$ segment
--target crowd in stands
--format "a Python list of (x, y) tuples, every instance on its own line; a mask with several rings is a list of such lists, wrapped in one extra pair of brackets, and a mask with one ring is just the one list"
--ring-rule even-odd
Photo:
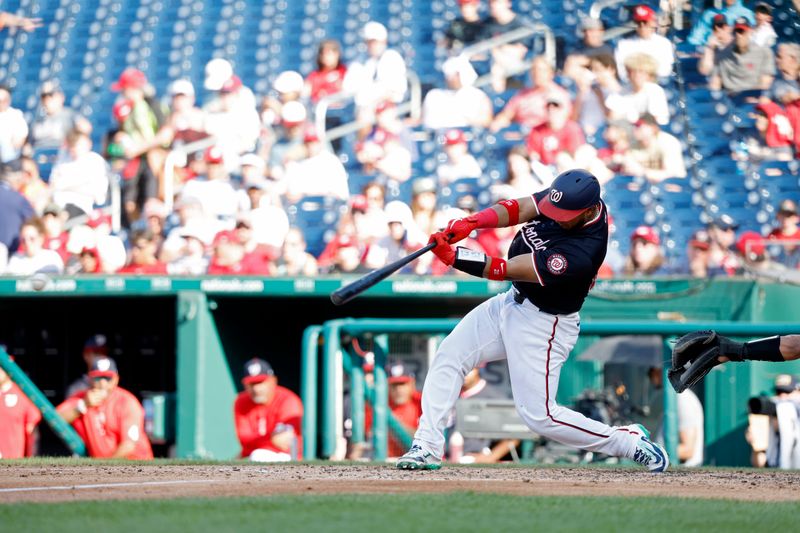
[[(682, 120), (671, 96), (676, 92), (676, 39), (668, 22), (647, 4), (631, 10), (632, 35), (606, 40), (603, 20), (585, 17), (580, 24), (583, 39), (552, 64), (530, 38), (498, 45), (482, 57), (470, 58), (460, 54), (464, 47), (528, 26), (529, 20), (506, 0), (459, 0), (460, 15), (451, 22), (438, 45), (451, 53), (442, 66), (442, 83), (425, 91), (420, 117), (406, 118), (400, 110), (410, 93), (404, 55), (388, 46), (387, 27), (373, 20), (362, 26), (363, 56), (344, 65), (341, 43), (327, 39), (318, 46), (317, 69), (304, 75), (290, 69), (277, 76), (269, 95), (257, 95), (243, 83), (228, 60), (218, 57), (207, 63), (202, 93), (187, 79), (176, 79), (164, 94), (156, 94), (143, 71), (126, 67), (108, 89), (119, 94), (112, 110), (115, 128), (101, 132), (67, 104), (57, 81), (41, 83), (39, 111), (31, 118), (14, 106), (12, 89), (0, 85), (0, 274), (23, 276), (38, 273), (304, 276), (356, 273), (380, 267), (425, 244), (430, 233), (495, 201), (527, 195), (548, 186), (558, 171), (578, 167), (590, 170), (606, 185), (629, 177), (643, 186), (677, 187), (691, 175), (685, 140), (675, 125)], [(787, 161), (800, 157), (800, 44), (780, 41), (771, 26), (772, 6), (760, 1), (753, 12), (738, 0), (726, 0), (724, 8), (705, 11), (688, 34), (682, 54), (697, 57), (697, 71), (707, 77), (707, 87), (752, 102), (752, 128), (740, 134), (743, 151), (728, 155), (749, 161)], [(629, 234), (612, 237), (631, 244), (610, 249), (603, 276), (676, 274), (702, 276), (798, 266), (798, 189), (774, 200), (774, 232), (737, 231), (741, 222), (719, 212), (685, 244), (687, 261), (669, 261), (659, 228), (643, 223)], [(315, 129), (315, 104), (337, 94), (349, 97), (331, 102), (325, 130), (356, 120), (355, 137), (328, 141), (325, 131)], [(468, 247), (503, 256), (514, 231), (483, 230)], [(421, 275), (455, 274), (429, 254), (408, 266), (405, 272)], [(503, 152), (476, 151), (489, 137), (513, 140)], [(170, 151), (208, 138), (208, 144), (182, 158), (169, 157)], [(420, 153), (420, 135), (435, 139), (435, 158)], [(44, 170), (33, 155), (49, 148), (58, 154)], [(313, 225), (305, 222), (307, 210), (325, 213)], [(776, 258), (770, 240), (787, 241)], [(485, 185), (490, 167), (500, 172)], [(482, 73), (489, 85), (475, 86)]]

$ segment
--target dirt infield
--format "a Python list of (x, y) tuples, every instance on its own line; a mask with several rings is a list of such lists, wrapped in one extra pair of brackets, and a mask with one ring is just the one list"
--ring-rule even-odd
[(525, 495), (656, 496), (700, 498), (718, 498), (755, 501), (800, 501), (800, 472), (737, 470), (675, 470), (659, 475), (632, 469), (532, 467), (489, 468), (471, 467), (446, 467), (436, 472), (400, 472), (387, 465), (264, 465), (260, 464), (179, 466), (149, 465), (98, 466), (90, 465), (47, 465), (25, 466), (0, 464), (0, 503), (29, 502), (53, 502), (85, 500), (275, 495), (280, 494), (384, 493), (473, 491)]

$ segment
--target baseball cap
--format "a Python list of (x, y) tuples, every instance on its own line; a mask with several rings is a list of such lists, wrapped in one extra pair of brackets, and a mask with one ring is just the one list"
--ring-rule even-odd
[(252, 153), (241, 155), (240, 160), (240, 166), (252, 166), (260, 169), (264, 169), (266, 165), (265, 160), (260, 157), (256, 154)]
[(700, 249), (704, 250), (708, 250), (711, 244), (711, 240), (710, 236), (706, 230), (697, 230), (692, 236), (689, 241), (689, 246)]
[(747, 18), (743, 17), (740, 17), (735, 20), (734, 26), (734, 30), (741, 30), (748, 31), (751, 29), (751, 25)]
[(247, 384), (259, 383), (265, 381), (270, 376), (274, 375), (273, 367), (266, 361), (259, 358), (252, 358), (244, 364), (244, 376), (242, 379), (242, 383)]
[(569, 99), (564, 93), (560, 92), (555, 92), (555, 91), (548, 94), (547, 99), (547, 105), (554, 104), (560, 107), (565, 107), (569, 103)]
[(642, 225), (636, 228), (632, 233), (630, 239), (632, 241), (636, 239), (640, 239), (646, 242), (651, 243), (656, 245), (660, 244), (660, 239), (658, 234), (654, 228), (650, 226)]
[(165, 218), (169, 215), (169, 211), (163, 201), (162, 201), (157, 198), (150, 198), (145, 202), (143, 211), (145, 218), (155, 217), (160, 218)]
[(227, 60), (220, 58), (216, 58), (209, 61), (205, 68), (205, 75), (204, 86), (207, 90), (216, 91), (220, 90), (224, 83), (233, 76), (233, 69), (231, 64)]
[(781, 374), (775, 377), (774, 389), (776, 393), (788, 393), (792, 392), (797, 389), (798, 384), (797, 380), (794, 376), (787, 374)]
[(429, 177), (424, 177), (415, 179), (412, 186), (412, 193), (415, 195), (427, 192), (436, 192), (437, 189), (436, 182), (433, 178)]
[(211, 164), (223, 164), (223, 151), (218, 145), (214, 145), (207, 148), (204, 152), (204, 159), (206, 163)]
[(364, 25), (362, 32), (364, 40), (386, 41), (388, 36), (387, 28), (382, 23), (371, 21)]
[(350, 200), (350, 209), (353, 211), (357, 211), (366, 212), (368, 208), (368, 204), (365, 195), (361, 194), (357, 194), (352, 196)]
[(785, 199), (780, 203), (778, 211), (779, 214), (794, 215), (798, 214), (796, 202), (790, 199)]
[(633, 20), (636, 22), (647, 22), (655, 20), (656, 15), (653, 9), (646, 5), (639, 5), (634, 8), (633, 13)]
[(300, 102), (294, 101), (283, 104), (281, 111), (281, 119), (284, 124), (291, 125), (296, 125), (301, 124), (307, 119), (307, 113), (305, 107)]
[(765, 13), (771, 16), (773, 8), (768, 3), (764, 2), (759, 2), (755, 4), (754, 11), (756, 12), (760, 12)]
[(459, 5), (474, 4), (480, 3), (480, 0), (458, 0)]
[(411, 381), (415, 378), (414, 373), (406, 365), (401, 362), (390, 363), (387, 369), (388, 383), (403, 383)]
[(83, 353), (90, 353), (106, 355), (108, 354), (107, 339), (105, 335), (97, 334), (90, 337), (84, 344)]
[(50, 214), (58, 216), (64, 211), (61, 206), (55, 203), (50, 203), (43, 209), (42, 216)]
[(133, 108), (133, 103), (129, 100), (125, 99), (117, 101), (113, 106), (112, 111), (113, 116), (117, 122), (122, 123), (129, 117), (132, 112)]
[(275, 80), (273, 84), (273, 88), (280, 93), (286, 93), (301, 92), (304, 86), (304, 82), (301, 74), (295, 71), (288, 70), (280, 73)]
[(410, 207), (405, 203), (398, 200), (387, 203), (384, 209), (386, 217), (387, 223), (395, 222), (399, 222), (405, 225), (407, 225), (409, 221), (413, 219), (413, 216)]
[(304, 133), (304, 143), (319, 142), (319, 137), (316, 131), (313, 127), (308, 127)]
[(221, 93), (231, 93), (236, 91), (244, 85), (241, 80), (237, 75), (232, 75), (229, 79), (225, 81), (219, 89)]
[(113, 377), (119, 374), (116, 363), (112, 358), (105, 356), (94, 359), (87, 375), (91, 378), (102, 377)]
[(194, 87), (190, 80), (186, 79), (178, 79), (171, 83), (168, 89), (168, 94), (171, 96), (181, 95), (194, 96), (195, 92)]
[(736, 230), (739, 226), (731, 216), (727, 214), (722, 214), (711, 222), (710, 226), (714, 226), (724, 230)]
[(644, 125), (650, 125), (660, 127), (657, 121), (653, 115), (649, 113), (645, 113), (640, 116), (635, 125), (638, 127)]
[(587, 171), (580, 169), (566, 171), (557, 176), (549, 188), (547, 196), (538, 201), (537, 205), (539, 212), (556, 221), (570, 221), (600, 201), (600, 185), (596, 177)]
[(601, 19), (593, 17), (584, 17), (581, 22), (581, 30), (600, 29), (604, 29), (604, 25)]
[(147, 83), (147, 78), (143, 72), (135, 68), (126, 68), (121, 74), (117, 82), (113, 83), (111, 86), (112, 91), (118, 92), (128, 88), (143, 88)]
[(744, 256), (746, 256), (751, 259), (755, 259), (760, 256), (763, 256), (766, 250), (765, 241), (763, 237), (758, 233), (754, 231), (745, 231), (739, 238), (736, 244), (736, 249)]
[(458, 129), (450, 129), (445, 133), (444, 138), (444, 143), (449, 146), (459, 144), (466, 143), (466, 138), (464, 132)]
[(52, 80), (48, 80), (43, 83), (40, 88), (39, 92), (41, 96), (49, 95), (57, 93), (61, 94), (62, 92), (61, 88), (57, 81)]

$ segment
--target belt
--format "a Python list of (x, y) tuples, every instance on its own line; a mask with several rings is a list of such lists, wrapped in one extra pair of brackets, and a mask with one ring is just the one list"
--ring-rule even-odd
[(515, 290), (513, 298), (515, 302), (516, 303), (522, 305), (527, 298), (525, 295), (520, 292)]

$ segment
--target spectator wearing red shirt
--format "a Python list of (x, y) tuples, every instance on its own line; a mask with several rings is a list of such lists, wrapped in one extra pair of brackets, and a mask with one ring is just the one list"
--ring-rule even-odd
[(0, 429), (0, 459), (14, 459), (32, 456), (36, 437), (35, 429), (41, 418), (41, 413), (11, 379), (9, 375), (0, 367)]
[(66, 400), (57, 407), (57, 411), (65, 420), (73, 426), (86, 445), (89, 456), (96, 458), (115, 458), (137, 460), (149, 460), (154, 458), (149, 440), (144, 431), (144, 409), (141, 404), (131, 392), (119, 387), (119, 374), (115, 361), (108, 357), (99, 357), (94, 359), (88, 375), (91, 381), (91, 387), (87, 390), (79, 392)]
[(342, 91), (342, 84), (347, 68), (342, 62), (340, 44), (335, 40), (323, 40), (319, 46), (317, 56), (317, 69), (311, 72), (305, 80), (306, 88), (312, 102), (316, 103), (323, 98), (337, 94)]
[[(416, 388), (415, 374), (405, 365), (401, 361), (390, 365), (387, 371), (389, 387), (389, 407), (392, 414), (412, 437), (419, 424), (419, 419), (422, 413), (421, 399), (423, 395)], [(403, 454), (406, 449), (391, 431), (388, 440), (388, 457), (397, 457)], [(372, 429), (372, 407), (367, 403), (365, 420), (367, 432)]]
[(135, 232), (131, 240), (132, 244), (129, 263), (118, 271), (118, 273), (125, 274), (147, 275), (156, 274), (167, 274), (167, 269), (165, 264), (157, 259), (157, 239), (153, 232), (149, 230)]
[(799, 216), (796, 202), (790, 199), (785, 199), (780, 203), (778, 211), (776, 215), (779, 225), (768, 235), (768, 239), (772, 241), (783, 241), (780, 243), (784, 246), (783, 253), (786, 265), (792, 267), (797, 266), (798, 257), (797, 253), (800, 249), (797, 245), (800, 241), (800, 216)]
[(240, 457), (262, 462), (285, 462), (302, 457), (302, 444), (301, 425), (303, 413), (303, 406), (301, 400), (294, 392), (278, 385), (278, 381), (270, 364), (259, 358), (253, 358), (245, 363), (245, 375), (242, 380), (245, 390), (237, 395), (234, 406), (234, 412), (236, 432), (242, 448)]
[(560, 94), (554, 93), (548, 97), (546, 105), (547, 115), (547, 121), (533, 128), (528, 136), (526, 144), (531, 157), (538, 158), (540, 162), (546, 165), (555, 165), (559, 154), (566, 153), (573, 157), (577, 149), (585, 143), (585, 138), (579, 125), (569, 118), (569, 99)]
[[(490, 130), (497, 131), (507, 127), (513, 122), (528, 128), (532, 128), (547, 121), (546, 104), (551, 94), (558, 93), (568, 99), (568, 92), (554, 81), (554, 71), (552, 67), (544, 56), (537, 56), (533, 61), (531, 66), (530, 75), (533, 82), (533, 87), (524, 89), (513, 96), (491, 123)], [(571, 113), (571, 107), (567, 110)]]
[(42, 216), (42, 220), (45, 230), (45, 235), (44, 248), (57, 252), (65, 264), (70, 255), (67, 249), (67, 244), (69, 237), (68, 232), (64, 230), (65, 217), (62, 216), (63, 210), (56, 204), (49, 204), (44, 210)]

